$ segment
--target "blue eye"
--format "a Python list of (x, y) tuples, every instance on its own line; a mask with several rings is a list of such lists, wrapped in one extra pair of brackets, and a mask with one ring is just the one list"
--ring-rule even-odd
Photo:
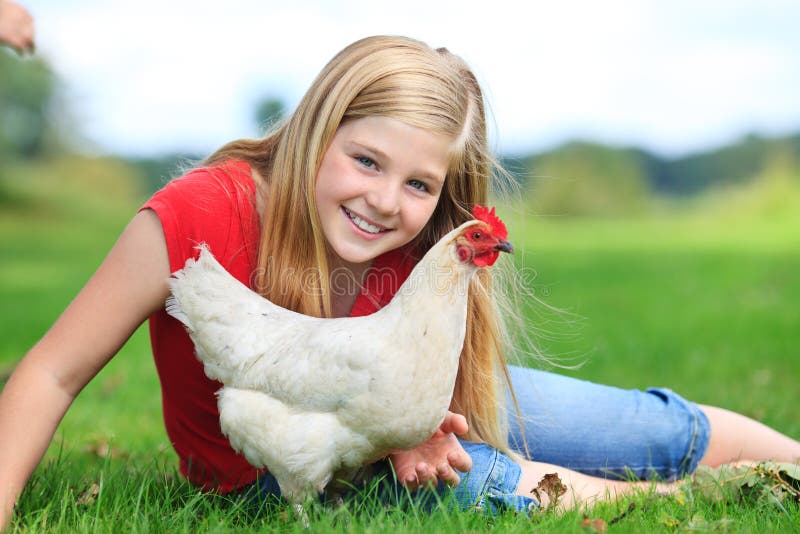
[(371, 169), (376, 167), (376, 165), (375, 161), (368, 157), (364, 156), (356, 156), (355, 159), (363, 166)]
[(411, 180), (408, 182), (411, 187), (420, 191), (428, 191), (428, 188), (426, 184), (419, 180)]

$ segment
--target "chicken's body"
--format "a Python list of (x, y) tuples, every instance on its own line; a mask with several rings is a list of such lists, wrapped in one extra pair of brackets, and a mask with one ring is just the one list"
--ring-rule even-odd
[(191, 260), (169, 280), (172, 293), (166, 310), (186, 325), (207, 375), (225, 385), (218, 393), (221, 428), (233, 447), (256, 467), (266, 466), (276, 478), (285, 497), (298, 500), (322, 490), (338, 470), (356, 468), (391, 451), (412, 448), (430, 437), (442, 422), (451, 399), (465, 333), (469, 282), (478, 267), (470, 261), (459, 261), (455, 241), (468, 228), (481, 222), (471, 221), (448, 234), (425, 255), (388, 305), (372, 315), (355, 318), (318, 319), (296, 313), (275, 305), (247, 288), (221, 267), (206, 248), (202, 248), (198, 260)]

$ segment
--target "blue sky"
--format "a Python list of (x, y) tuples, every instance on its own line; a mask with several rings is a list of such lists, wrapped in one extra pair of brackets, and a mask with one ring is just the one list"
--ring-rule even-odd
[(719, 145), (750, 132), (772, 135), (800, 130), (800, 1), (699, 1), (471, 1), (404, 0), (400, 2), (354, 0), (281, 2), (246, 0), (215, 2), (180, 0), (22, 0), (36, 18), (38, 51), (49, 58), (66, 84), (68, 99), (87, 146), (96, 151), (143, 155), (174, 151), (205, 153), (231, 139), (257, 134), (252, 118), (253, 105), (261, 96), (279, 96), (292, 108), (325, 62), (348, 43), (371, 34), (400, 34), (419, 38), (434, 46), (446, 46), (469, 62), (484, 86), (493, 116), (492, 136), (497, 150), (506, 153), (542, 149), (576, 137), (616, 144), (637, 144), (670, 156)]

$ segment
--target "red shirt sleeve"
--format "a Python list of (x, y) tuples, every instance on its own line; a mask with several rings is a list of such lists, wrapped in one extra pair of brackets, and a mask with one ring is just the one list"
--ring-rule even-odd
[[(153, 209), (161, 221), (169, 256), (171, 273), (181, 269), (189, 258), (197, 258), (196, 247), (201, 243), (207, 243), (211, 251), (227, 269), (232, 265), (255, 268), (258, 246), (258, 219), (254, 204), (254, 185), (250, 176), (249, 165), (234, 160), (218, 167), (196, 169), (171, 182), (153, 196), (141, 209)], [(232, 273), (248, 286), (250, 272)]]

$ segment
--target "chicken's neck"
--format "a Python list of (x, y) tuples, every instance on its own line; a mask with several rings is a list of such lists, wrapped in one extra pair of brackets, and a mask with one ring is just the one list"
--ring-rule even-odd
[(469, 284), (477, 269), (476, 265), (458, 261), (453, 242), (460, 230), (454, 230), (433, 246), (417, 264), (395, 295), (392, 301), (382, 310), (389, 314), (394, 310), (404, 317), (402, 321), (408, 328), (407, 334), (412, 335), (416, 329), (420, 335), (433, 329), (453, 329), (463, 331), (466, 319)]

